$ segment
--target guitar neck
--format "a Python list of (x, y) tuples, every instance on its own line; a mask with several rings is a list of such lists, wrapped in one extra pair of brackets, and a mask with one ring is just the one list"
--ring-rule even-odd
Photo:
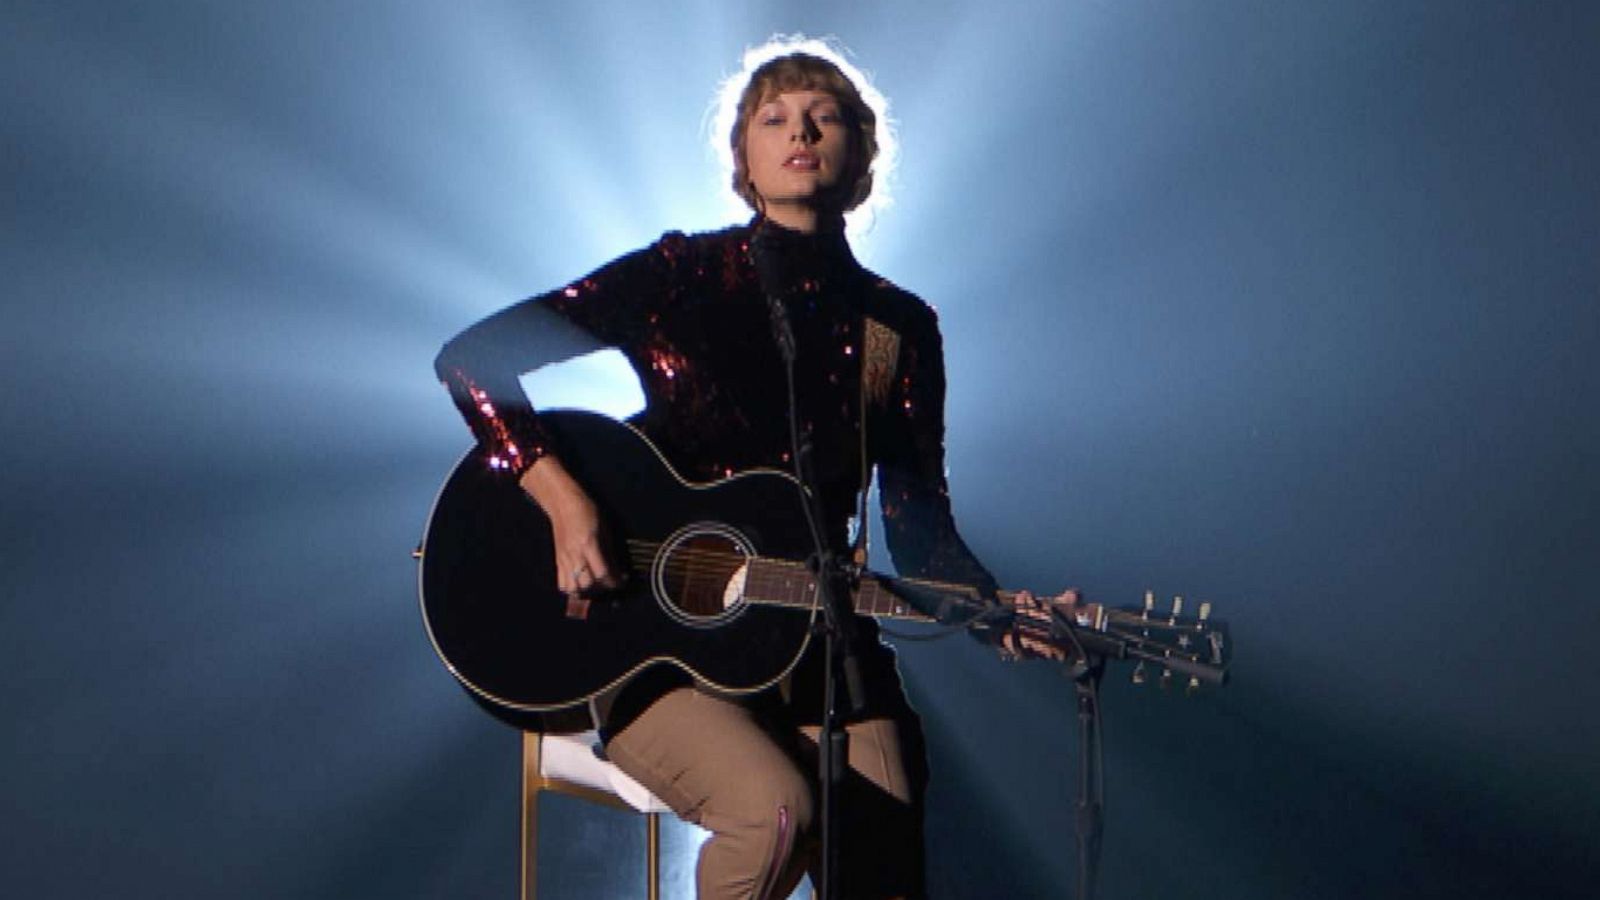
[[(1210, 626), (1210, 603), (1201, 604), (1198, 618), (1180, 618), (1181, 598), (1175, 598), (1171, 613), (1165, 616), (1153, 612), (1153, 598), (1148, 592), (1143, 610), (1112, 610), (1100, 604), (1076, 603), (1066, 608), (1079, 637), (1069, 637), (1074, 649), (1112, 658), (1132, 658), (1139, 661), (1133, 676), (1136, 684), (1144, 680), (1146, 662), (1161, 666), (1163, 685), (1172, 679), (1174, 671), (1188, 677), (1190, 689), (1205, 681), (1220, 685), (1226, 678), (1227, 642), (1224, 633)], [(972, 586), (921, 579), (890, 579), (867, 573), (851, 591), (854, 611), (876, 617), (923, 621), (950, 621), (941, 609), (947, 602), (972, 610), (986, 603), (982, 593)], [(818, 602), (816, 580), (804, 564), (783, 560), (757, 558), (749, 560), (743, 597), (749, 603), (813, 610)], [(1031, 609), (1029, 614), (1017, 614), (1013, 626), (1036, 641), (1062, 643), (1053, 619)], [(1018, 592), (996, 591), (1000, 604), (1015, 607)], [(918, 596), (916, 607), (908, 604), (905, 596)], [(918, 608), (941, 610), (938, 618)]]
[[(750, 560), (744, 588), (744, 601), (762, 605), (809, 609), (818, 603), (817, 582), (811, 571), (802, 563), (781, 559), (758, 558)], [(877, 577), (869, 575), (858, 582), (852, 591), (852, 606), (857, 613), (879, 617), (931, 621), (930, 617), (908, 606)]]
[[(915, 593), (980, 605), (985, 599), (978, 589), (969, 585), (925, 579), (898, 578), (891, 580), (868, 572), (852, 589), (852, 605), (855, 612), (873, 617), (927, 622), (935, 621), (934, 617), (907, 604), (902, 594)], [(805, 609), (811, 608), (818, 602), (816, 579), (803, 563), (780, 559), (759, 558), (751, 560), (744, 588), (745, 601), (757, 604)], [(996, 593), (1002, 605), (1013, 605), (1017, 592), (1003, 590)], [(1095, 615), (1090, 619), (1098, 624), (1100, 616)]]

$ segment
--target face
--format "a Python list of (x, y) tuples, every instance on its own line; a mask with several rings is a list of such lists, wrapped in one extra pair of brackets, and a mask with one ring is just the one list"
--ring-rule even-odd
[(849, 186), (843, 183), (849, 175), (852, 134), (845, 122), (841, 105), (830, 92), (802, 90), (782, 93), (766, 99), (751, 115), (745, 130), (744, 150), (749, 177), (771, 215), (786, 207), (824, 207), (841, 205)]

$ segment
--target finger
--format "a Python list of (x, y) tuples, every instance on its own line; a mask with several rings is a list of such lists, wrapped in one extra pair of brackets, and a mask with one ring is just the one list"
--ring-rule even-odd
[(1021, 659), (1024, 655), (1017, 643), (1017, 639), (1014, 633), (1009, 632), (1001, 635), (1000, 648), (1000, 655), (1003, 661), (1013, 662)]
[(558, 563), (558, 588), (562, 593), (571, 594), (581, 591), (586, 587), (586, 580), (592, 578), (587, 566), (580, 555), (572, 555), (564, 558)]
[(603, 554), (595, 546), (585, 556), (588, 571), (592, 580), (592, 585), (604, 588), (615, 587), (615, 577)]
[(1055, 645), (1043, 642), (1033, 641), (1029, 641), (1029, 648), (1034, 656), (1055, 660), (1059, 660), (1064, 658), (1065, 654), (1063, 650)]
[(578, 592), (590, 590), (594, 586), (597, 579), (591, 566), (586, 562), (580, 562), (575, 568), (573, 575), (575, 587)]
[(578, 564), (574, 569), (574, 574), (579, 580), (579, 586), (587, 591), (597, 588), (614, 588), (616, 581), (611, 573), (611, 567), (606, 563), (605, 556), (596, 548), (589, 548), (580, 555)]
[(1015, 609), (1015, 616), (1037, 622), (1044, 622), (1049, 620), (1050, 616), (1049, 611), (1041, 606), (1022, 606)]

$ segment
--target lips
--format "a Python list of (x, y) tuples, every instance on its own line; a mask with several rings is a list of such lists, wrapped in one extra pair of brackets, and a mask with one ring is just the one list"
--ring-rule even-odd
[(795, 153), (787, 158), (783, 164), (784, 168), (808, 171), (816, 171), (820, 165), (820, 158), (815, 154), (807, 152)]

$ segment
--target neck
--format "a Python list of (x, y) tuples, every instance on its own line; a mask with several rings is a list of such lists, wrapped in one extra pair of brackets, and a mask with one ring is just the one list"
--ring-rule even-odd
[(844, 221), (842, 213), (821, 210), (813, 206), (802, 204), (768, 203), (763, 211), (764, 216), (775, 223), (791, 230), (805, 234), (812, 234), (820, 232), (843, 231)]

